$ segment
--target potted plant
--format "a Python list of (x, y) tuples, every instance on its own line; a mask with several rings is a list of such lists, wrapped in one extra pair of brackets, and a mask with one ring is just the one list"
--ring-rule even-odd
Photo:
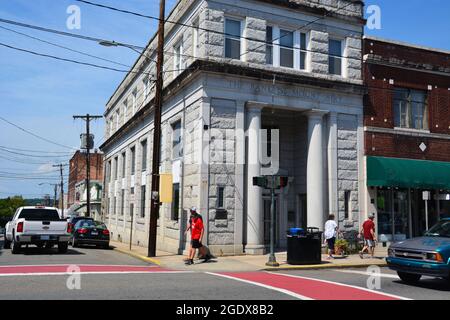
[(335, 243), (335, 254), (338, 255), (345, 255), (345, 254), (348, 250), (349, 244), (347, 240), (343, 239), (337, 239)]

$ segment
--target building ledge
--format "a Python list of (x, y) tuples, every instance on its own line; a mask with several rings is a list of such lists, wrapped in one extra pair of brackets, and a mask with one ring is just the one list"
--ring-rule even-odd
[(432, 133), (428, 131), (422, 130), (410, 130), (391, 128), (386, 128), (366, 126), (364, 128), (364, 132), (381, 133), (396, 135), (401, 135), (413, 137), (428, 138), (448, 140), (450, 140), (450, 135), (444, 134)]

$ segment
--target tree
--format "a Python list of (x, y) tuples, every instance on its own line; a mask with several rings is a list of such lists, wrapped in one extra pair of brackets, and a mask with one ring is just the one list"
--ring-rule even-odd
[(17, 208), (18, 208), (25, 205), (25, 200), (20, 196), (15, 196), (13, 197), (9, 197), (5, 199), (0, 199), (0, 226), (4, 226), (9, 219), (13, 216)]

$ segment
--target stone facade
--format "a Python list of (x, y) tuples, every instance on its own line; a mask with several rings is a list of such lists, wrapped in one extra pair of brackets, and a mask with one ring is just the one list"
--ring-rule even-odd
[[(162, 119), (162, 148), (160, 173), (172, 173), (174, 181), (180, 187), (179, 208), (175, 215), (173, 204), (162, 204), (158, 221), (158, 249), (182, 254), (190, 240), (184, 236), (190, 206), (197, 206), (205, 222), (205, 243), (218, 255), (263, 253), (267, 240), (268, 193), (251, 185), (252, 176), (264, 174), (288, 175), (292, 178), (288, 187), (278, 192), (276, 198), (277, 222), (277, 246), (286, 247), (285, 232), (291, 226), (315, 226), (321, 229), (328, 213), (335, 213), (343, 228), (358, 228), (361, 172), (359, 163), (362, 147), (362, 83), (360, 65), (356, 60), (361, 59), (362, 4), (357, 1), (332, 0), (292, 1), (290, 9), (281, 2), (255, 1), (230, 2), (225, 0), (191, 1), (180, 0), (170, 15), (169, 20), (180, 19), (185, 24), (199, 25), (199, 29), (167, 24), (166, 35), (164, 77), (165, 83)], [(104, 218), (111, 230), (113, 239), (128, 242), (133, 228), (133, 243), (145, 246), (148, 240), (153, 126), (152, 104), (154, 91), (145, 86), (145, 75), (154, 74), (154, 65), (143, 54), (135, 64), (146, 68), (144, 74), (129, 73), (106, 105), (107, 140), (101, 148), (105, 153), (107, 183), (104, 202)], [(266, 35), (267, 25), (277, 31), (292, 30), (294, 68), (280, 67), (280, 63), (266, 63)], [(228, 18), (241, 23), (240, 59), (225, 58), (225, 25)], [(329, 74), (329, 38), (342, 40), (342, 74)], [(279, 153), (279, 160), (270, 155), (267, 164), (254, 163), (261, 151), (268, 149), (268, 142), (258, 133), (260, 129), (278, 129), (279, 140), (271, 143), (273, 155)], [(303, 70), (299, 65), (300, 49), (298, 45), (301, 27), (325, 12), (332, 16), (310, 25), (304, 31), (308, 46)], [(181, 157), (174, 156), (174, 124), (181, 120)], [(142, 143), (147, 139), (146, 171), (142, 170)], [(280, 59), (281, 48), (276, 41), (272, 45), (275, 59)], [(153, 57), (156, 37), (148, 45), (146, 56)], [(350, 192), (350, 210), (345, 212), (345, 192)], [(124, 175), (121, 162), (124, 152), (126, 161)], [(176, 63), (181, 58), (182, 70), (176, 70)], [(114, 169), (116, 158), (119, 159), (118, 170)], [(131, 163), (133, 147), (136, 161)], [(349, 5), (338, 13), (332, 11)], [(176, 54), (181, 44), (183, 54)]]

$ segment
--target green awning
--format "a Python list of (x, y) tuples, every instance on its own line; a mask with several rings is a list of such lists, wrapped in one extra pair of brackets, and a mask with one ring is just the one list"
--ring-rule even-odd
[(371, 156), (367, 158), (367, 185), (370, 187), (391, 187), (408, 188), (431, 189), (439, 189), (450, 190), (450, 163), (446, 162), (429, 161), (421, 160), (412, 160), (395, 158), (375, 157)]

